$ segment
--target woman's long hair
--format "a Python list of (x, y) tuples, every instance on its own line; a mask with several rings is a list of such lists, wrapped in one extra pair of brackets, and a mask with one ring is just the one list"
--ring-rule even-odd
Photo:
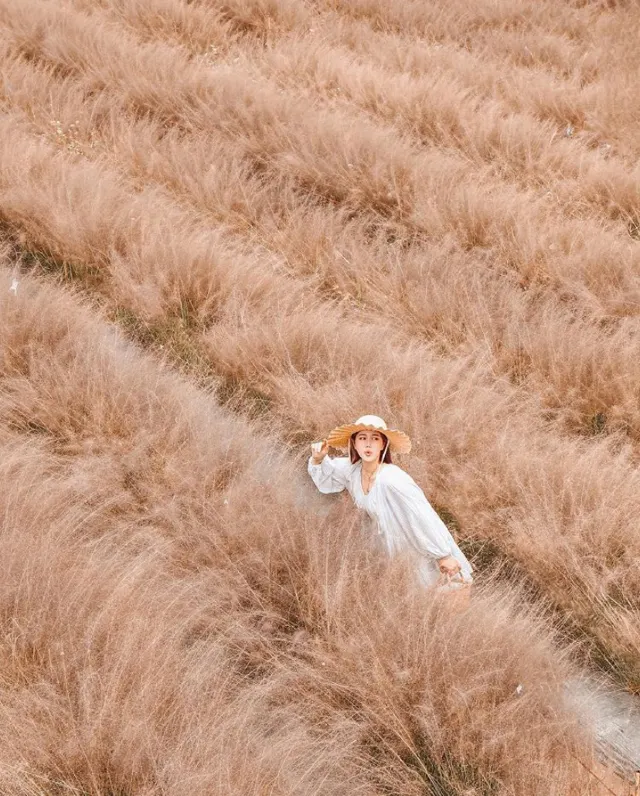
[[(384, 447), (380, 455), (380, 461), (386, 463), (391, 464), (392, 460), (389, 442), (387, 437), (382, 432), (378, 432), (382, 437), (384, 441)], [(354, 432), (349, 439), (349, 452), (350, 462), (353, 464), (357, 463), (361, 458), (355, 447), (355, 437), (358, 432)]]

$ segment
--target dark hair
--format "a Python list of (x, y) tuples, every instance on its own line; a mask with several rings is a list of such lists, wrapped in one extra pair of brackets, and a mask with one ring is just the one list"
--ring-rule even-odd
[[(361, 458), (355, 447), (355, 438), (359, 432), (354, 432), (351, 436), (349, 442), (349, 446), (350, 460), (352, 464), (357, 463)], [(375, 432), (380, 434), (384, 441), (383, 451), (381, 451), (381, 455), (386, 451), (384, 458), (380, 460), (391, 465), (392, 461), (390, 446), (388, 446), (388, 438), (381, 432)]]

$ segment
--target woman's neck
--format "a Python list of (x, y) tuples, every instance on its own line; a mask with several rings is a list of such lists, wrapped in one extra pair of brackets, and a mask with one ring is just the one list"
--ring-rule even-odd
[(362, 470), (365, 474), (370, 475), (374, 473), (377, 470), (381, 463), (376, 461), (370, 462), (365, 462), (361, 459), (362, 465)]

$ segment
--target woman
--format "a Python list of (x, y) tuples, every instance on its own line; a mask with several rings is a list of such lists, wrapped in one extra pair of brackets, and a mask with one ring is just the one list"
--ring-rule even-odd
[[(336, 427), (322, 443), (314, 443), (308, 465), (308, 472), (319, 490), (324, 494), (347, 490), (358, 507), (366, 512), (390, 555), (409, 552), (416, 560), (421, 580), (428, 586), (435, 585), (444, 578), (462, 583), (471, 583), (472, 567), (431, 505), (420, 488), (406, 472), (392, 463), (391, 452), (408, 453), (411, 447), (409, 437), (403, 432), (387, 428), (381, 417), (366, 415), (348, 425)], [(348, 457), (331, 459), (327, 454), (329, 445), (348, 449)]]

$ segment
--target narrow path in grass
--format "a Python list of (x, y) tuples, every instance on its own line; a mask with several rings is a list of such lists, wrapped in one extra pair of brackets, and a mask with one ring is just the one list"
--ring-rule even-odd
[(582, 678), (572, 680), (567, 683), (566, 692), (569, 702), (587, 725), (593, 727), (598, 752), (624, 780), (630, 783), (634, 781), (634, 773), (640, 771), (640, 698), (616, 688), (613, 683), (586, 673)]

